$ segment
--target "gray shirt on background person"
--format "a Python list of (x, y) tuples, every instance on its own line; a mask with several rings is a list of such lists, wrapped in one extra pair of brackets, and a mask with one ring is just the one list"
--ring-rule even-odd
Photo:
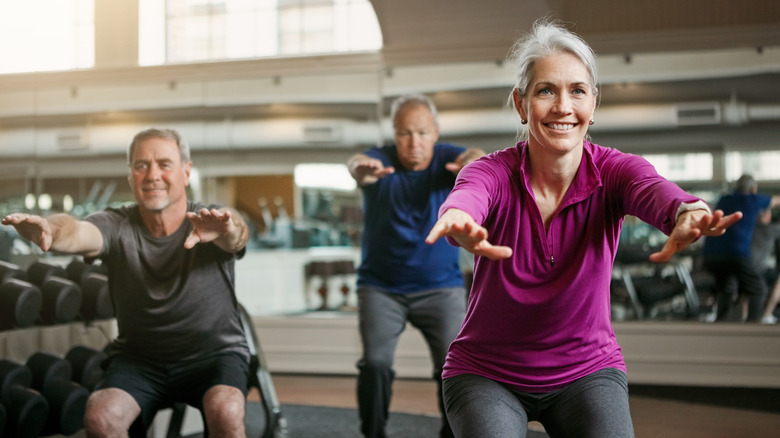
[(767, 270), (768, 266), (767, 262), (775, 248), (777, 240), (780, 239), (780, 224), (771, 221), (771, 210), (760, 215), (754, 228), (751, 243), (751, 260), (762, 274)]

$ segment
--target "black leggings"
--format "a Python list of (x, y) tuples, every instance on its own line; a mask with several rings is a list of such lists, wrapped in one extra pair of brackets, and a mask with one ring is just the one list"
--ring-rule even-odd
[(557, 391), (540, 394), (527, 393), (515, 390), (504, 384), (473, 374), (464, 374), (446, 379), (443, 383), (443, 389), (447, 416), (456, 438), (526, 438), (529, 421), (538, 421), (543, 424), (548, 435), (552, 438), (574, 437), (581, 438), (634, 438), (634, 431), (629, 408), (627, 378), (624, 372), (611, 368), (607, 368), (584, 377)]

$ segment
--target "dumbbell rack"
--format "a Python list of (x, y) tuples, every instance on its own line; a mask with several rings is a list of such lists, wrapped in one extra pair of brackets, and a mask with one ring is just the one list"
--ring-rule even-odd
[[(17, 370), (26, 366), (40, 369), (40, 363), (51, 363), (53, 368), (64, 366), (61, 358), (74, 363), (74, 379), (89, 389), (94, 382), (86, 377), (89, 373), (84, 370), (95, 370), (95, 359), (109, 341), (116, 338), (118, 331), (113, 315), (113, 305), (105, 302), (106, 288), (99, 287), (104, 280), (81, 261), (74, 259), (64, 267), (40, 260), (29, 265), (26, 272), (16, 266), (0, 261), (0, 285), (10, 269), (14, 282), (25, 281), (24, 290), (27, 294), (43, 293), (44, 287), (51, 296), (45, 298), (53, 302), (65, 303), (64, 307), (72, 306), (71, 300), (61, 296), (73, 294), (74, 285), (80, 285), (89, 301), (86, 305), (83, 301), (78, 311), (58, 309), (51, 307), (46, 315), (12, 315), (16, 326), (0, 328), (0, 374), (4, 365), (8, 369)], [(287, 436), (286, 421), (282, 415), (270, 375), (249, 315), (241, 306), (241, 321), (244, 328), (252, 357), (251, 366), (250, 387), (259, 389), (262, 410), (266, 420), (264, 430), (259, 432), (263, 438)], [(39, 370), (36, 374), (38, 380), (55, 380), (56, 384), (32, 383), (35, 378), (23, 379), (19, 382), (11, 382), (15, 392), (23, 392), (31, 386), (38, 386), (40, 392), (46, 392), (45, 387), (50, 386), (61, 387), (68, 386), (61, 374), (53, 378), (43, 379)], [(175, 436), (183, 420), (184, 411), (174, 409), (169, 421), (167, 436)], [(31, 432), (27, 435), (8, 435), (0, 428), (0, 438), (34, 438), (47, 435), (36, 435)], [(20, 306), (25, 309), (37, 306), (36, 313), (47, 304), (42, 296), (38, 301), (32, 298), (33, 306)], [(158, 436), (157, 430), (150, 430), (151, 435)], [(76, 433), (83, 437), (83, 429)], [(0, 307), (4, 298), (0, 295)], [(4, 381), (0, 375), (0, 387)], [(164, 418), (160, 423), (164, 427)]]
[[(14, 301), (8, 297), (0, 297), (0, 310), (3, 319), (0, 323), (0, 391), (4, 390), (3, 384), (13, 387), (14, 399), (19, 400), (36, 392), (45, 398), (46, 412), (39, 403), (29, 402), (29, 410), (38, 410), (27, 415), (37, 415), (47, 419), (60, 415), (65, 405), (75, 421), (54, 426), (48, 421), (43, 421), (37, 426), (17, 427), (20, 413), (17, 408), (5, 408), (17, 417), (0, 420), (0, 438), (34, 438), (38, 436), (57, 436), (61, 431), (73, 436), (75, 427), (79, 429), (82, 413), (78, 408), (83, 401), (84, 393), (78, 386), (89, 392), (93, 383), (88, 375), (94, 376), (95, 365), (102, 361), (98, 356), (106, 344), (118, 334), (113, 314), (106, 315), (106, 304), (102, 303), (103, 311), (94, 300), (85, 306), (83, 295), (95, 294), (96, 281), (102, 281), (100, 274), (78, 259), (73, 259), (71, 263), (58, 265), (48, 260), (37, 260), (24, 269), (9, 263), (0, 261), (0, 278), (3, 286), (13, 282), (13, 288), (0, 289), (0, 293), (9, 291), (28, 300), (20, 306), (8, 306)], [(89, 276), (93, 289), (85, 293), (82, 285)], [(64, 369), (69, 367), (71, 376), (66, 379)], [(90, 370), (84, 371), (85, 361), (89, 361)], [(11, 308), (22, 314), (9, 315)], [(43, 379), (41, 373), (56, 376)], [(82, 361), (74, 366), (68, 360)], [(107, 282), (102, 291), (107, 294)], [(41, 372), (41, 363), (47, 364)], [(29, 371), (31, 378), (23, 377)], [(94, 353), (95, 357), (83, 356)], [(52, 362), (43, 361), (44, 357)], [(81, 277), (74, 277), (78, 273)]]

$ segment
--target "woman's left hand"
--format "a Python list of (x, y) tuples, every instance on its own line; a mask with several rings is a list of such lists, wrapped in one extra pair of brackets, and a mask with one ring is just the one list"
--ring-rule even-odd
[(675, 253), (679, 252), (702, 236), (710, 236), (714, 237), (723, 235), (726, 229), (738, 221), (742, 218), (742, 212), (736, 212), (726, 216), (722, 210), (717, 210), (710, 214), (705, 210), (692, 210), (680, 214), (676, 225), (672, 232), (669, 236), (663, 248), (658, 252), (651, 254), (649, 258), (651, 262), (662, 263), (669, 261)]

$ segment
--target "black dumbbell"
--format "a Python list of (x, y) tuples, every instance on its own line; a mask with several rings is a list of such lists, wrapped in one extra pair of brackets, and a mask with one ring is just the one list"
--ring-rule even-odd
[(69, 262), (65, 269), (67, 274), (67, 278), (80, 285), (81, 285), (90, 273), (101, 273), (99, 265), (87, 263), (75, 258), (70, 262)]
[(0, 329), (24, 328), (33, 325), (38, 319), (41, 310), (43, 299), (40, 289), (36, 286), (30, 283), (15, 278), (11, 278), (0, 284)]
[(81, 286), (82, 292), (81, 316), (83, 320), (89, 321), (112, 318), (114, 315), (113, 305), (109, 291), (108, 284), (108, 279), (105, 273), (105, 266), (87, 263), (78, 259), (73, 259), (66, 267), (66, 271), (69, 279)]
[(108, 357), (103, 351), (80, 345), (71, 348), (66, 354), (65, 359), (70, 363), (73, 373), (73, 380), (89, 390), (92, 391), (103, 373), (102, 363)]
[(39, 436), (45, 424), (49, 409), (47, 400), (37, 391), (30, 388), (32, 377), (31, 371), (23, 365), (4, 359), (0, 361), (0, 401), (6, 409), (6, 426), (2, 433), (3, 438), (35, 438)]
[(20, 280), (29, 282), (27, 275), (18, 265), (8, 262), (0, 260), (0, 284), (8, 279), (14, 278)]
[(38, 260), (38, 261), (31, 263), (28, 267), (26, 273), (31, 283), (41, 286), (45, 281), (52, 277), (56, 277), (66, 279), (68, 278), (66, 270), (60, 266), (55, 265)]
[(115, 316), (112, 298), (111, 297), (108, 283), (108, 279), (105, 275), (97, 273), (88, 273), (81, 284), (82, 290), (82, 295), (81, 316), (86, 321), (105, 319), (111, 318)]
[(54, 276), (50, 276), (39, 286), (42, 296), (42, 303), (40, 315), (42, 324), (50, 324), (67, 323), (72, 321), (78, 316), (82, 302), (82, 288), (71, 280)]
[(64, 435), (71, 435), (83, 428), (83, 420), (89, 391), (81, 385), (72, 381), (73, 370), (70, 362), (63, 358), (41, 352), (33, 354), (27, 361), (26, 365), (32, 373), (31, 387), (41, 392), (48, 402), (49, 406), (49, 414), (42, 432), (43, 435), (59, 434)]
[(37, 319), (41, 304), (41, 295), (37, 287), (29, 283), (27, 275), (19, 266), (5, 261), (0, 261), (0, 287), (7, 282), (13, 283), (9, 286), (0, 288), (0, 329), (23, 328), (34, 324)]
[(82, 300), (82, 293), (80, 285), (68, 279), (67, 271), (62, 267), (38, 260), (27, 267), (27, 275), (33, 284), (38, 286), (42, 294), (42, 305), (40, 313), (41, 323), (46, 324), (70, 323), (78, 316)]

